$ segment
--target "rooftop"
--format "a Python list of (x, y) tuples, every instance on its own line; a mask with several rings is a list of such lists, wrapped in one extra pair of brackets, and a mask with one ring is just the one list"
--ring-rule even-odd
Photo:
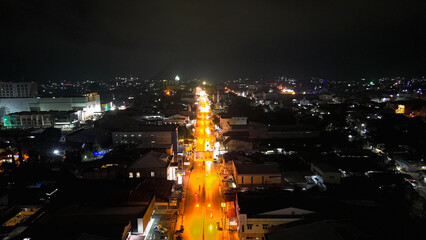
[(269, 173), (279, 174), (282, 172), (281, 171), (278, 164), (274, 162), (258, 163), (251, 163), (246, 162), (242, 163), (235, 163), (238, 174), (260, 174), (264, 173), (271, 174)]
[(237, 193), (238, 203), (240, 210), (240, 214), (247, 214), (248, 216), (267, 217), (279, 217), (291, 215), (291, 211), (287, 211), (290, 209), (298, 209), (302, 215), (310, 214), (314, 213), (309, 199), (299, 196), (288, 191), (276, 190), (261, 190), (263, 191), (251, 192), (247, 192)]
[(151, 151), (150, 152), (143, 155), (138, 158), (129, 168), (130, 169), (151, 168), (164, 168), (168, 166), (169, 162), (171, 156), (167, 154)]

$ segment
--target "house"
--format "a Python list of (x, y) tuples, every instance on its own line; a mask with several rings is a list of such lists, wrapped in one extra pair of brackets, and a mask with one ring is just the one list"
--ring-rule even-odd
[(327, 184), (340, 184), (340, 178), (341, 174), (339, 170), (331, 165), (324, 163), (311, 163), (311, 170), (318, 175), (321, 179), (322, 183)]
[(107, 148), (111, 146), (112, 145), (112, 141), (111, 134), (104, 130), (99, 128), (91, 128), (87, 129), (82, 129), (71, 133), (66, 136), (66, 140), (67, 144), (69, 144), (73, 146), (80, 147), (84, 144), (87, 145), (99, 144), (102, 148)]
[(271, 228), (285, 224), (302, 220), (316, 212), (304, 208), (305, 203), (292, 195), (291, 192), (279, 191), (262, 191), (260, 192), (248, 192), (238, 193), (236, 199), (236, 207), (238, 226), (238, 232), (240, 239), (244, 240), (249, 239), (265, 239), (265, 234), (270, 232)]
[(145, 233), (149, 230), (148, 226), (155, 208), (156, 198), (154, 194), (147, 192), (142, 193), (136, 198), (131, 198), (132, 194), (135, 190), (137, 183), (133, 181), (122, 181), (124, 182), (98, 180), (92, 181), (83, 180), (77, 182), (71, 187), (56, 196), (56, 207), (43, 212), (39, 217), (33, 219), (26, 230), (19, 235), (19, 239), (52, 239), (58, 236), (65, 240), (92, 239), (120, 239), (124, 240), (129, 239), (131, 234), (141, 234)]
[(227, 114), (222, 114), (220, 117), (220, 128), (222, 128), (224, 132), (230, 130), (230, 126), (233, 125), (247, 125), (248, 117), (246, 116), (234, 116)]
[(249, 125), (249, 134), (250, 138), (255, 139), (301, 139), (320, 138), (320, 130), (312, 126), (300, 124), (284, 125), (276, 125), (266, 126), (265, 124), (252, 122)]
[(186, 124), (189, 120), (189, 118), (190, 117), (179, 114), (175, 114), (173, 115), (163, 119), (164, 124), (173, 124), (182, 125)]
[(155, 178), (172, 179), (172, 176), (170, 176), (169, 169), (171, 161), (173, 157), (167, 154), (151, 151), (136, 159), (128, 168), (128, 178)]
[[(330, 166), (336, 169), (339, 169), (340, 175), (341, 177), (354, 176), (364, 176), (366, 173), (371, 172), (384, 171), (385, 169), (382, 164), (384, 161), (383, 157), (375, 154), (369, 150), (359, 149), (349, 149), (345, 150), (336, 150), (335, 153), (323, 155), (316, 161), (316, 166), (323, 166), (323, 168), (327, 168), (327, 171), (330, 172)], [(334, 175), (336, 179), (323, 179), (326, 181), (334, 181), (338, 180), (335, 172)], [(328, 165), (318, 165), (317, 163), (325, 163)]]
[(244, 162), (236, 162), (233, 167), (235, 180), (238, 186), (281, 186), (281, 182), (282, 178), (280, 168), (278, 164), (274, 162), (267, 162), (255, 163), (246, 161)]
[(129, 195), (129, 204), (132, 205), (141, 201), (145, 201), (146, 196), (155, 195), (155, 214), (162, 214), (169, 213), (168, 209), (169, 210), (176, 209), (177, 207), (177, 202), (175, 202), (177, 194), (172, 190), (174, 189), (175, 181), (168, 180), (164, 179), (154, 178), (144, 179), (142, 183), (137, 186)]
[[(282, 228), (272, 231), (266, 234), (266, 239), (271, 240), (279, 240), (284, 239), (288, 240), (311, 239), (343, 240), (348, 239), (353, 239), (353, 236), (360, 235), (362, 231), (351, 224), (341, 221), (324, 220), (315, 222), (302, 224), (294, 224), (297, 226), (286, 226)], [(347, 234), (341, 234), (341, 232), (345, 232)]]
[(244, 151), (253, 150), (253, 145), (252, 141), (244, 137), (229, 137), (223, 142), (223, 146), (225, 147), (225, 150), (229, 152), (234, 151)]

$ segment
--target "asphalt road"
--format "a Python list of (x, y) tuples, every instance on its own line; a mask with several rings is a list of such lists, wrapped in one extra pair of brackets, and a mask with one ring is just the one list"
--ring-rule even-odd
[(183, 239), (222, 239), (222, 231), (219, 231), (216, 227), (218, 221), (223, 228), (222, 220), (224, 216), (221, 212), (221, 202), (222, 200), (219, 191), (219, 187), (220, 177), (216, 176), (217, 167), (214, 163), (207, 164), (203, 164), (203, 162), (196, 162), (190, 177), (186, 201), (183, 223), (185, 230), (183, 235)]

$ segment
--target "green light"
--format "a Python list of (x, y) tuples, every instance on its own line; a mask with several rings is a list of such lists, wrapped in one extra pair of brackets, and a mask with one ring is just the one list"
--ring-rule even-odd
[(371, 80), (370, 85), (374, 85), (374, 82), (372, 81)]
[(180, 77), (177, 75), (176, 74), (175, 80), (178, 81), (180, 80)]
[(13, 125), (12, 124), (11, 125), (10, 120), (8, 116), (4, 116), (3, 119), (3, 124), (5, 127), (9, 127)]

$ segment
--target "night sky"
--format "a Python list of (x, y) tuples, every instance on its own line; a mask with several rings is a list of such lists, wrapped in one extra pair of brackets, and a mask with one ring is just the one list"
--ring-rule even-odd
[(170, 78), (176, 74), (188, 79), (196, 78), (220, 81), (243, 77), (271, 79), (282, 75), (301, 79), (313, 76), (338, 80), (395, 76), (422, 76), (426, 70), (426, 0), (405, 1), (401, 0), (326, 0), (228, 1), (157, 1), (92, 1), (88, 0), (58, 1), (44, 1), (0, 0), (0, 80), (9, 81), (83, 80), (88, 79), (100, 81), (117, 76), (139, 75), (144, 79), (155, 79)]

